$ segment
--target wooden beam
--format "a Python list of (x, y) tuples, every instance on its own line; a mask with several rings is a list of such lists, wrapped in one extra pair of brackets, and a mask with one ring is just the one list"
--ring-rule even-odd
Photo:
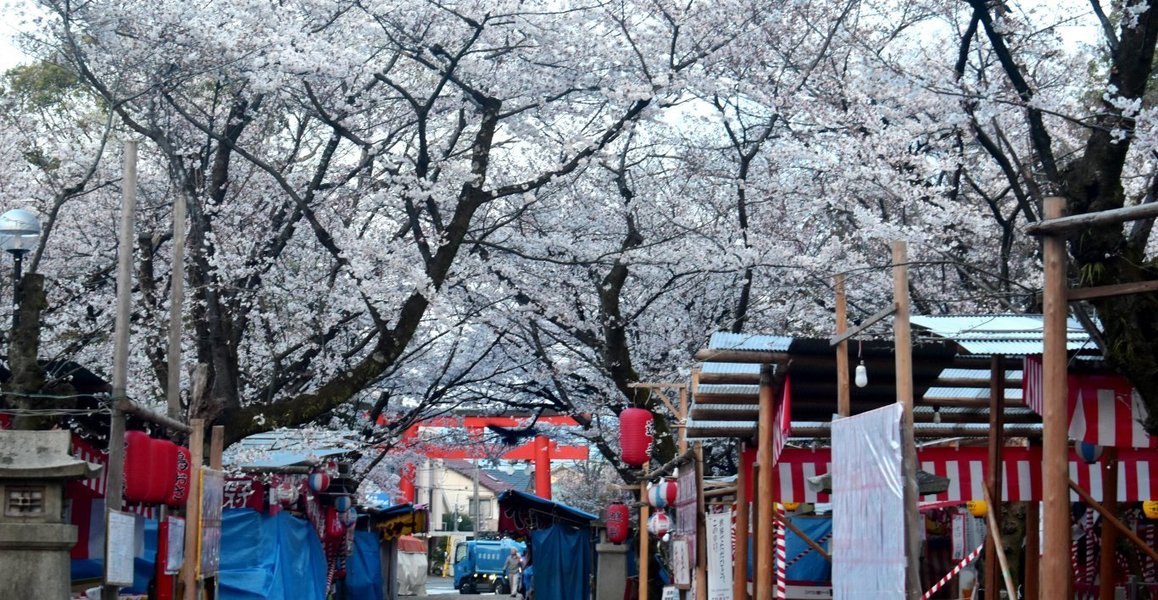
[(1067, 290), (1067, 300), (1071, 302), (1104, 297), (1153, 292), (1158, 291), (1158, 280), (1126, 283), (1085, 288), (1073, 288)]
[[(1050, 600), (1071, 597), (1069, 549), (1071, 540), (1069, 495), (1066, 484), (1068, 480), (1067, 357), (1066, 352), (1067, 332), (1066, 271), (1067, 256), (1064, 238), (1050, 235), (1042, 240), (1044, 273), (1043, 310), (1043, 455), (1042, 464), (1044, 528), (1039, 580), (1041, 597)], [(1047, 197), (1043, 205), (1046, 221), (1059, 221), (1065, 210), (1066, 202), (1063, 197)]]
[(694, 355), (694, 360), (701, 362), (723, 362), (746, 363), (786, 363), (790, 358), (789, 353), (781, 352), (753, 351), (739, 350), (723, 350), (701, 349)]
[(133, 415), (143, 420), (156, 424), (161, 425), (174, 431), (188, 434), (193, 430), (190, 426), (180, 421), (145, 408), (128, 399), (121, 399), (115, 402), (116, 409), (124, 413)]
[(894, 331), (896, 354), (896, 399), (902, 406), (902, 460), (905, 552), (907, 564), (906, 569), (906, 597), (912, 600), (920, 599), (923, 591), (920, 580), (918, 524), (923, 524), (923, 519), (919, 519), (916, 473), (916, 453), (913, 423), (913, 406), (912, 343), (909, 316), (909, 286), (907, 244), (903, 241), (894, 241), (892, 245), (892, 258), (895, 308)]
[[(836, 354), (837, 376), (837, 414), (841, 416), (850, 416), (850, 399), (848, 345), (847, 340), (842, 340), (837, 345)], [(836, 337), (842, 336), (847, 331), (847, 314), (845, 290), (845, 277), (843, 273), (835, 276), (835, 287), (836, 299), (835, 303), (836, 321), (835, 329)]]
[(1148, 219), (1158, 217), (1158, 203), (1149, 203), (1132, 206), (1077, 215), (1067, 216), (1058, 215), (1053, 217), (1047, 216), (1043, 220), (1027, 225), (1024, 230), (1027, 235), (1043, 236), (1062, 234), (1072, 230), (1101, 225), (1111, 225), (1133, 220)]
[(738, 467), (736, 482), (736, 499), (735, 503), (736, 517), (734, 535), (735, 558), (733, 562), (733, 600), (747, 600), (748, 562), (748, 538), (750, 505), (747, 500), (748, 490), (750, 485), (749, 474), (744, 467), (743, 454), (746, 447), (745, 442), (738, 445), (737, 463)]
[(867, 329), (878, 322), (892, 315), (899, 310), (895, 304), (872, 315), (853, 328), (830, 338), (829, 342), (830, 346), (835, 346), (853, 337)]
[[(986, 475), (986, 487), (989, 498), (997, 498), (997, 503), (989, 505), (990, 517), (995, 523), (1001, 519), (1002, 507), (1000, 503), (1002, 484), (1002, 459), (1004, 443), (1004, 411), (1000, 408), (1004, 393), (1004, 371), (1003, 358), (1000, 354), (991, 357), (990, 381), (988, 455), (988, 467)], [(996, 590), (1000, 588), (1000, 582), (998, 566), (998, 552), (1003, 552), (1003, 548), (998, 548), (1003, 542), (999, 536), (990, 535), (986, 538), (985, 563), (985, 590)]]
[(705, 496), (703, 490), (703, 477), (704, 473), (703, 458), (703, 443), (698, 441), (693, 444), (694, 462), (694, 474), (697, 494), (696, 529), (696, 561), (694, 566), (696, 575), (694, 579), (696, 584), (694, 592), (695, 600), (707, 600), (707, 546)]
[(824, 548), (802, 531), (789, 520), (778, 512), (774, 511), (773, 515), (776, 520), (783, 524), (803, 541), (814, 550), (824, 559), (830, 563), (832, 562), (832, 558)]
[(773, 370), (771, 365), (765, 365), (761, 371), (760, 398), (760, 410), (758, 428), (757, 462), (761, 466), (757, 483), (756, 506), (757, 518), (761, 528), (756, 530), (756, 547), (758, 560), (755, 564), (756, 576), (755, 594), (756, 600), (772, 600), (773, 580), (773, 530), (771, 526), (774, 500), (774, 490), (772, 456), (775, 385), (773, 381)]
[[(1116, 557), (1116, 530), (1112, 527), (1107, 527), (1103, 525), (1101, 532), (1099, 566), (1100, 567), (1098, 600), (1114, 600), (1115, 594), (1113, 582), (1117, 579), (1116, 575), (1118, 568)], [(1117, 487), (1118, 479), (1118, 470), (1117, 449), (1113, 447), (1105, 447), (1101, 461), (1103, 505), (1110, 514), (1116, 513), (1118, 509)]]
[(184, 588), (184, 600), (196, 600), (200, 597), (198, 582), (199, 557), (197, 555), (201, 500), (201, 478), (204, 448), (204, 419), (193, 419), (189, 445), (190, 457), (190, 484), (186, 501), (184, 563), (181, 572), (181, 578)]

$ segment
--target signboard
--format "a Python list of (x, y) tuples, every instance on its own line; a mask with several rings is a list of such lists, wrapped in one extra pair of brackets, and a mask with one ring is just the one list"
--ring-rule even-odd
[(714, 513), (706, 515), (707, 569), (708, 586), (707, 593), (708, 600), (733, 600), (733, 556), (734, 552), (731, 513)]
[(675, 586), (664, 586), (661, 598), (661, 600), (680, 600), (679, 591)]
[(235, 509), (250, 508), (260, 512), (264, 509), (265, 487), (261, 482), (251, 477), (233, 477), (225, 480), (224, 493), (224, 509)]
[(906, 566), (903, 488), (901, 423), (902, 407), (898, 403), (832, 422), (832, 496), (833, 510), (832, 579), (834, 596), (838, 598), (873, 598), (879, 600), (904, 600), (906, 596), (905, 583)]
[(966, 515), (959, 513), (951, 515), (951, 560), (958, 561), (963, 559), (966, 553), (965, 547), (966, 543), (965, 534), (966, 530), (965, 523)]
[(184, 561), (185, 518), (171, 516), (167, 518), (168, 527), (167, 536), (167, 553), (165, 559), (164, 573), (170, 575), (178, 573)]
[(135, 534), (136, 518), (133, 513), (114, 510), (109, 510), (107, 514), (106, 530), (105, 565), (105, 576), (104, 580), (106, 584), (125, 587), (133, 585), (134, 575)]
[(674, 577), (674, 582), (677, 588), (682, 589), (687, 589), (691, 587), (691, 571), (690, 552), (689, 548), (690, 542), (688, 538), (683, 534), (678, 534), (673, 536), (670, 547), (671, 555), (671, 564)]
[(680, 568), (673, 567), (675, 582), (682, 589), (688, 589), (692, 584), (691, 571), (696, 564), (696, 531), (698, 511), (698, 490), (696, 474), (694, 463), (688, 463), (681, 466), (677, 478), (677, 496), (674, 504), (676, 516), (673, 533), (673, 538), (682, 539), (686, 556), (686, 562), (680, 564)]
[(199, 577), (210, 577), (217, 574), (220, 560), (221, 530), (224, 499), (224, 490), (225, 476), (224, 472), (202, 467), (200, 524), (199, 539)]

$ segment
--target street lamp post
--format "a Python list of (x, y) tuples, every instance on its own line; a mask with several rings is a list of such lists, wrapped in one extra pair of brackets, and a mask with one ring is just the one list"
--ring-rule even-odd
[(12, 325), (14, 330), (19, 323), (19, 309), (21, 301), (21, 285), (24, 255), (31, 251), (38, 241), (41, 230), (40, 222), (33, 212), (23, 209), (13, 209), (0, 216), (0, 246), (14, 257), (13, 288), (13, 306)]

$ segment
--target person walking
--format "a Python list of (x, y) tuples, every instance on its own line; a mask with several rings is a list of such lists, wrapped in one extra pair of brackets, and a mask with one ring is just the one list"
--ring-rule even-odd
[(510, 554), (506, 560), (504, 567), (507, 579), (511, 597), (515, 597), (518, 592), (522, 564), (521, 559), (516, 548), (510, 548)]

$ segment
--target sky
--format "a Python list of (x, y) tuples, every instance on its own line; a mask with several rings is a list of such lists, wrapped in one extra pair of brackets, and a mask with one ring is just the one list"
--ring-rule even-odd
[[(12, 38), (18, 33), (23, 18), (5, 18), (0, 21), (0, 71), (4, 71), (28, 60), (15, 46)], [(21, 11), (27, 8), (27, 0), (0, 0), (0, 10), (7, 15), (19, 15)]]

